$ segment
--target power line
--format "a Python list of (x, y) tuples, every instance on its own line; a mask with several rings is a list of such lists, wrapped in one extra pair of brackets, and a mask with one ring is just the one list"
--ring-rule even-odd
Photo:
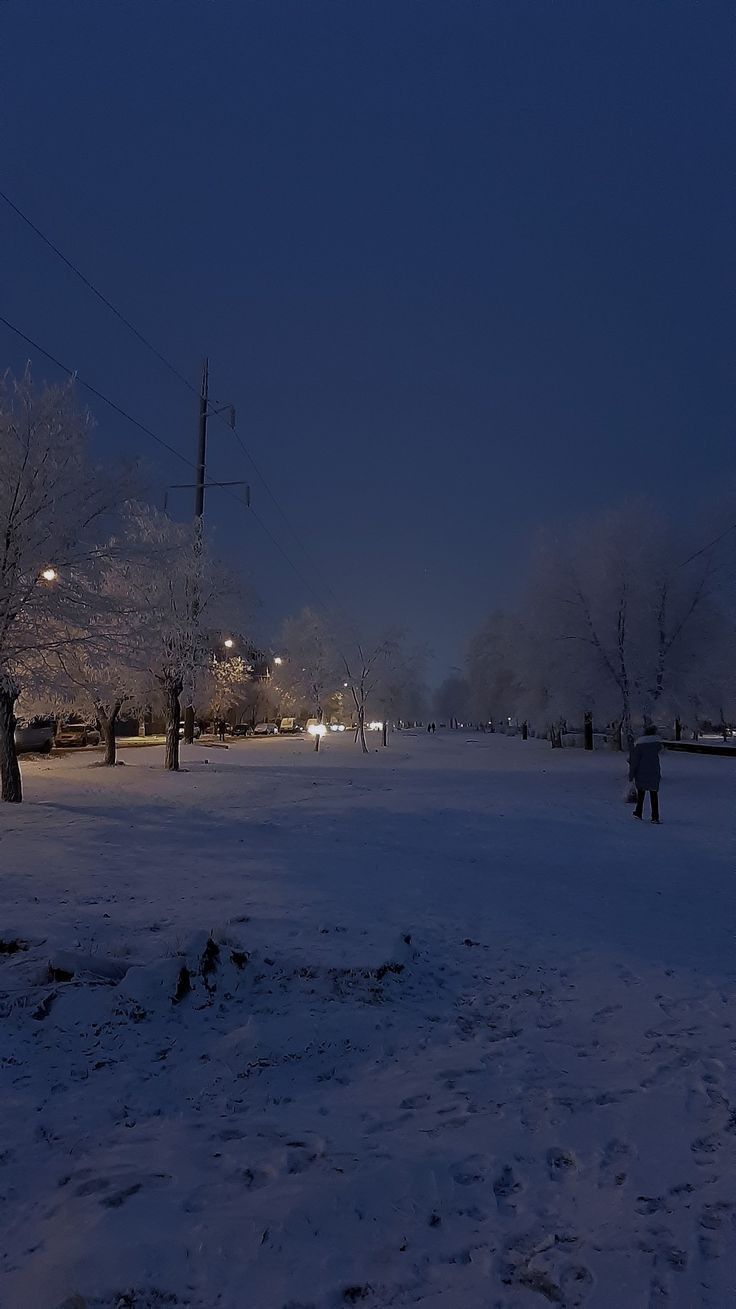
[(697, 558), (711, 550), (729, 535), (736, 530), (736, 524), (732, 524), (711, 541), (704, 546), (697, 550), (681, 563), (682, 568)]
[(103, 304), (130, 330), (141, 343), (145, 345), (172, 374), (190, 390), (197, 394), (197, 389), (174, 364), (163, 355), (151, 342), (95, 285), (31, 219), (14, 202), (5, 192), (0, 189), (0, 197), (15, 213), (62, 261)]
[(83, 378), (79, 374), (31, 338), (1, 314), (0, 322), (32, 348), (51, 362), (69, 376), (73, 376), (79, 384), (144, 433), (189, 467), (197, 471), (195, 465), (166, 441)]
[[(6, 192), (0, 189), (0, 198), (79, 279), (133, 334), (187, 389), (195, 395), (199, 394), (195, 385), (164, 355), (39, 227), (10, 197)], [(234, 435), (241, 449), (300, 549), (307, 555), (311, 553), (295, 529), (248, 448), (234, 425), (230, 425), (224, 415), (215, 411), (214, 415), (226, 423)], [(184, 458), (158, 437), (118, 409), (125, 416), (180, 458)], [(114, 408), (114, 404), (80, 379), (82, 385)], [(343, 609), (331, 587), (326, 587), (338, 609)], [(37, 349), (55, 362), (41, 347), (29, 341)], [(312, 555), (312, 567), (316, 565)], [(18, 330), (6, 323), (13, 331)]]
[[(69, 376), (73, 376), (80, 385), (147, 436), (165, 449), (196, 473), (197, 466), (147, 426), (128, 412), (34, 340), (6, 318), (0, 314), (0, 322), (29, 346), (40, 354)], [(285, 549), (245, 499), (222, 484), (215, 484), (238, 503), (249, 510), (265, 534), (282, 555), (306, 589), (317, 601), (321, 606), (323, 603), (306, 577), (290, 557)]]

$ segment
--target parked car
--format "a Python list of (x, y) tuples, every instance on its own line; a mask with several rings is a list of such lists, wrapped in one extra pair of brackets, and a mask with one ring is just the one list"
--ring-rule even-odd
[(263, 722), (256, 724), (254, 730), (254, 735), (261, 736), (276, 735), (279, 731), (278, 725), (274, 722)]
[(279, 726), (279, 730), (281, 734), (296, 734), (301, 732), (301, 729), (297, 721), (294, 717), (285, 717), (281, 719)]
[(312, 736), (324, 736), (327, 730), (326, 726), (317, 717), (311, 717), (307, 719), (306, 726), (306, 733)]
[(248, 737), (253, 734), (253, 729), (250, 724), (245, 723), (241, 723), (235, 725), (232, 729), (232, 735), (239, 738)]
[(96, 727), (83, 723), (67, 723), (59, 724), (56, 734), (56, 744), (65, 748), (72, 747), (85, 747), (89, 745), (99, 744), (100, 734)]
[(52, 721), (32, 719), (26, 722), (22, 720), (16, 726), (14, 735), (16, 751), (20, 753), (26, 753), (35, 752), (49, 754), (54, 747), (54, 726)]

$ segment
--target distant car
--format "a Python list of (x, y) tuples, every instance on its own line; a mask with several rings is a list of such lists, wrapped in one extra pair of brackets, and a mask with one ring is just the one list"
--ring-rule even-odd
[(254, 735), (261, 736), (275, 735), (279, 733), (278, 725), (274, 722), (263, 722), (256, 724), (254, 730)]
[(14, 735), (16, 751), (20, 753), (50, 753), (54, 745), (54, 727), (52, 722), (32, 720), (28, 722), (21, 722), (16, 726)]
[(340, 733), (345, 732), (346, 728), (344, 724), (337, 722), (331, 722), (329, 725), (330, 732)]
[(86, 747), (90, 743), (90, 738), (93, 734), (95, 738), (94, 743), (99, 743), (99, 733), (96, 729), (92, 729), (83, 723), (61, 723), (58, 728), (56, 734), (56, 745), (64, 748), (75, 747)]
[(294, 717), (285, 717), (281, 719), (279, 726), (279, 730), (281, 734), (296, 734), (300, 732), (301, 728)]
[(247, 737), (253, 735), (253, 730), (250, 724), (240, 723), (242, 724), (236, 724), (232, 729), (232, 735), (235, 737)]
[(327, 730), (326, 726), (317, 717), (311, 717), (307, 719), (306, 726), (306, 733), (312, 736), (324, 736)]

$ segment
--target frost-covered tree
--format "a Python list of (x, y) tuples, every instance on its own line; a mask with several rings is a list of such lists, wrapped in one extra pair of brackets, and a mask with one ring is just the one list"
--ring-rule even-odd
[(427, 655), (425, 650), (407, 646), (404, 633), (398, 633), (385, 641), (385, 655), (380, 664), (374, 699), (382, 706), (382, 716), (391, 722), (402, 721), (417, 721), (425, 716), (428, 697), (426, 681), (426, 669)]
[(294, 703), (308, 705), (315, 716), (321, 720), (328, 700), (342, 684), (341, 665), (336, 639), (325, 619), (308, 606), (299, 613), (285, 620), (279, 636), (279, 648), (281, 655), (286, 661), (279, 669), (278, 684)]
[(470, 715), (483, 722), (505, 721), (510, 717), (528, 717), (528, 688), (525, 683), (528, 635), (521, 620), (517, 616), (496, 612), (489, 616), (469, 643), (466, 661)]
[(377, 689), (392, 651), (392, 643), (390, 639), (386, 639), (375, 646), (369, 648), (358, 642), (355, 646), (354, 653), (343, 656), (343, 667), (349, 693), (352, 698), (356, 714), (356, 725), (355, 740), (360, 743), (363, 754), (369, 752), (365, 734), (367, 704)]
[(49, 656), (88, 641), (90, 618), (96, 611), (99, 568), (106, 555), (110, 507), (125, 498), (117, 479), (90, 464), (87, 448), (89, 418), (76, 405), (72, 386), (34, 388), (29, 371), (18, 382), (6, 377), (0, 390), (0, 772), (2, 800), (21, 801), (22, 785), (14, 741), (15, 705), (22, 687), (33, 685)]
[(162, 703), (166, 726), (165, 768), (174, 771), (179, 769), (179, 736), (182, 702), (193, 703), (198, 682), (210, 659), (210, 632), (221, 629), (235, 617), (241, 598), (236, 581), (212, 555), (197, 527), (175, 523), (152, 508), (140, 513), (136, 534), (142, 548), (141, 561), (131, 570), (130, 581), (137, 600), (143, 607), (147, 649), (146, 657), (151, 679)]
[(253, 683), (252, 666), (248, 659), (239, 654), (231, 655), (212, 654), (207, 664), (203, 680), (203, 697), (208, 706), (209, 713), (212, 718), (224, 720), (233, 712), (242, 711), (248, 700)]
[(148, 609), (137, 581), (142, 572), (147, 573), (167, 564), (166, 553), (151, 557), (144, 553), (136, 531), (141, 511), (133, 508), (124, 518), (121, 532), (108, 544), (109, 556), (100, 566), (94, 611), (89, 614), (80, 638), (51, 651), (42, 662), (38, 683), (39, 696), (95, 717), (104, 743), (103, 763), (113, 767), (117, 761), (116, 728), (119, 717), (141, 712), (150, 700), (149, 653), (151, 646)]
[(275, 721), (282, 711), (283, 695), (277, 686), (268, 678), (256, 677), (246, 684), (239, 702), (239, 712), (242, 718), (253, 727), (259, 722), (270, 721)]
[(731, 658), (735, 638), (732, 600), (723, 584), (723, 559), (711, 550), (693, 550), (699, 534), (643, 503), (628, 503), (541, 538), (519, 614), (492, 614), (469, 644), (467, 666), (474, 712), (484, 717), (517, 716), (546, 727), (554, 743), (560, 743), (566, 722), (580, 723), (587, 712), (603, 722), (617, 724), (624, 740), (631, 739), (637, 721), (708, 717), (717, 722), (734, 709), (735, 692)]
[(634, 720), (673, 714), (700, 689), (712, 696), (724, 673), (724, 655), (732, 641), (732, 626), (719, 599), (711, 557), (705, 554), (685, 565), (690, 540), (677, 523), (670, 522), (644, 504), (626, 504), (544, 543), (537, 559), (527, 607), (527, 621), (540, 657), (537, 675), (552, 714), (577, 715), (588, 709), (609, 720), (618, 719), (625, 738), (632, 739)]

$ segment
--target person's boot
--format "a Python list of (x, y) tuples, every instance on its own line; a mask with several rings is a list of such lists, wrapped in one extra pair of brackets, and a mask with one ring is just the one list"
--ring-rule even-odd
[(633, 814), (634, 819), (641, 821), (643, 816), (642, 813), (640, 813), (635, 810)]

